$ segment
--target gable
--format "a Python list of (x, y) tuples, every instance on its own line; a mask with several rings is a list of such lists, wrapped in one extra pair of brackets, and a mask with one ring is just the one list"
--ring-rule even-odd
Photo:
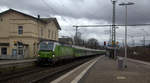
[(13, 19), (15, 16), (16, 15), (17, 15), (17, 19), (18, 19), (22, 20), (20, 19), (26, 20), (24, 19), (28, 20), (30, 19), (31, 20), (37, 21), (37, 20), (41, 22), (41, 23), (45, 23), (46, 24), (52, 21), (53, 21), (58, 29), (61, 30), (61, 29), (58, 23), (56, 18), (52, 18), (40, 19), (32, 16), (18, 11), (12, 9), (8, 9), (10, 10), (5, 11), (1, 13), (0, 12), (0, 17), (5, 16), (3, 15), (8, 15), (9, 16), (10, 14), (11, 18), (9, 19)]

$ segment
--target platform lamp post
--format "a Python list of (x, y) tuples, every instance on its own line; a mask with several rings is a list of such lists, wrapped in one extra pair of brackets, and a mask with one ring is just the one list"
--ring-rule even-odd
[(125, 57), (124, 55), (125, 62), (124, 67), (127, 68), (127, 23), (128, 25), (127, 20), (127, 6), (129, 5), (133, 5), (135, 3), (131, 2), (125, 2), (127, 3), (124, 2), (118, 5), (121, 6), (125, 6), (125, 14), (126, 12), (125, 17)]
[(113, 8), (112, 21), (112, 45), (114, 49), (113, 52), (114, 52), (113, 56), (114, 54), (113, 58), (116, 58), (116, 25), (115, 27), (116, 20), (116, 4), (117, 0), (111, 0), (112, 4), (113, 4)]
[(146, 40), (145, 40), (147, 35), (149, 34), (143, 29), (141, 29), (143, 32), (143, 45), (145, 49), (146, 44)]

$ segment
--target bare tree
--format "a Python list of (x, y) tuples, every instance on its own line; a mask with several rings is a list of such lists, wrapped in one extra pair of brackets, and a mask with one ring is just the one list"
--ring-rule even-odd
[(87, 42), (87, 46), (90, 48), (95, 48), (96, 49), (100, 47), (100, 46), (97, 39), (94, 38), (90, 38)]

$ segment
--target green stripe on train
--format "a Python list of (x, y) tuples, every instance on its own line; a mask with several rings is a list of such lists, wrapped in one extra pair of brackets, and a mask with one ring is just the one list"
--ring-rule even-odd
[(54, 52), (55, 56), (73, 56), (74, 54), (74, 49), (71, 47), (64, 46), (56, 45)]
[[(64, 56), (75, 56), (79, 57), (80, 56), (84, 56), (85, 54), (85, 50), (81, 49), (74, 48), (66, 46), (58, 45), (56, 45), (54, 52), (50, 51), (39, 51), (39, 55), (41, 55), (38, 57), (43, 58), (53, 58), (53, 55), (55, 55), (55, 57)], [(102, 54), (106, 52), (98, 51), (96, 52), (100, 54)]]

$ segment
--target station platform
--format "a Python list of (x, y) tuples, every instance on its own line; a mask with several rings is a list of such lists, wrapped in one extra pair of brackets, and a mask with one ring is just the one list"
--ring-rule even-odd
[(0, 60), (0, 74), (6, 74), (12, 72), (19, 71), (23, 69), (35, 66), (35, 63), (36, 59), (26, 59), (22, 60)]
[(51, 82), (52, 83), (150, 83), (150, 65), (147, 65), (150, 63), (143, 62), (136, 60), (128, 59), (127, 64), (127, 68), (120, 70), (118, 67), (118, 63), (116, 59), (116, 61), (108, 58), (109, 57), (103, 56), (101, 56), (88, 62), (84, 64), (83, 64), (75, 69), (62, 76)]
[(4, 65), (13, 64), (22, 63), (29, 62), (33, 62), (37, 60), (35, 59), (24, 59), (20, 60), (0, 60), (0, 65)]

